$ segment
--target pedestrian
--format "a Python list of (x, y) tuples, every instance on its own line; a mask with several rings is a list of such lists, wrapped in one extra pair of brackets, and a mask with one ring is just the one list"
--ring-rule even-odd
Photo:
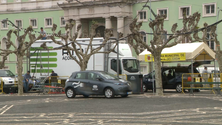
[(202, 77), (204, 80), (204, 82), (208, 82), (208, 75), (209, 71), (208, 73), (207, 68), (205, 65), (203, 72), (202, 70)]
[(51, 84), (53, 82), (57, 83), (57, 80), (58, 74), (53, 71), (52, 70), (51, 79)]
[(40, 34), (43, 35), (42, 41), (43, 40), (47, 39), (46, 33), (43, 29), (43, 27), (39, 28), (41, 29)]
[(204, 73), (210, 73), (207, 71), (207, 67), (205, 66), (203, 71), (201, 72)]
[(30, 72), (31, 71), (26, 71), (28, 72), (24, 75), (23, 84), (24, 88), (24, 92), (27, 93), (28, 91), (29, 83), (28, 85), (29, 81), (30, 77), (31, 79)]

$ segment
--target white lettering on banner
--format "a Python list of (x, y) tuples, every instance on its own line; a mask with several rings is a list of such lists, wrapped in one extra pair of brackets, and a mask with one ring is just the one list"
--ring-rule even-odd
[[(66, 60), (74, 60), (69, 56), (64, 56), (63, 55), (62, 60), (68, 61)], [(73, 57), (76, 58), (76, 57), (77, 56)]]

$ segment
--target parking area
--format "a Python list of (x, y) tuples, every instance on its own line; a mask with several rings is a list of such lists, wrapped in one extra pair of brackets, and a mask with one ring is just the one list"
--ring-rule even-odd
[(181, 94), (171, 90), (164, 90), (164, 96), (157, 96), (150, 91), (146, 92), (143, 94), (133, 94), (126, 98), (122, 98), (119, 96), (112, 99), (108, 99), (103, 96), (91, 96), (85, 99), (82, 95), (78, 95), (74, 98), (69, 99), (63, 94), (48, 94), (26, 93), (22, 96), (17, 96), (17, 94), (0, 94), (0, 124), (15, 124), (19, 125), (30, 124), (36, 125), (43, 124), (75, 124), (79, 125), (92, 124), (98, 124), (105, 125), (112, 124), (119, 125), (130, 124), (134, 125), (157, 124), (188, 124), (192, 125), (205, 124), (221, 124), (222, 110), (221, 104), (222, 100), (222, 96), (216, 96), (215, 94), (211, 94), (208, 90), (206, 91), (197, 92), (197, 94), (191, 96), (189, 93)]

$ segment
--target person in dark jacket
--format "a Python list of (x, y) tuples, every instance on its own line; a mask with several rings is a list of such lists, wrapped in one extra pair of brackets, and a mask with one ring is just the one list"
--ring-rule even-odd
[(57, 80), (58, 74), (53, 71), (52, 70), (51, 79), (51, 83), (55, 82), (55, 83), (59, 82)]
[(29, 83), (29, 79), (31, 79), (30, 72), (31, 71), (26, 71), (28, 72), (24, 75), (23, 84), (24, 88), (24, 92), (27, 93), (28, 91), (29, 84), (27, 83)]

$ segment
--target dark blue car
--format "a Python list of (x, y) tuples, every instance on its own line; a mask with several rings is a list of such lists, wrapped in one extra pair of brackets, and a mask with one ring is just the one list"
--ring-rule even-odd
[(111, 98), (115, 96), (116, 95), (121, 95), (122, 97), (126, 97), (130, 94), (132, 94), (132, 91), (130, 86), (130, 82), (120, 79), (113, 75), (103, 71), (80, 71), (72, 73), (72, 74), (69, 79), (67, 79), (65, 86), (65, 92), (67, 97), (69, 98), (73, 98), (77, 95), (82, 95), (85, 97), (87, 97), (91, 95), (105, 95), (106, 98)]
[[(191, 65), (187, 66), (183, 66), (167, 67), (162, 67), (161, 69), (162, 83), (163, 89), (174, 89), (178, 92), (182, 92), (182, 74), (187, 73), (191, 73)], [(146, 92), (148, 90), (153, 90), (153, 84), (154, 86), (154, 91), (156, 86), (155, 83), (155, 71), (152, 72), (146, 75), (144, 75), (143, 80), (143, 91)], [(207, 64), (210, 62), (197, 62), (193, 63), (193, 73), (199, 73), (199, 71), (195, 68), (203, 64)], [(195, 87), (202, 87), (202, 84), (198, 84), (200, 85), (195, 85)]]

